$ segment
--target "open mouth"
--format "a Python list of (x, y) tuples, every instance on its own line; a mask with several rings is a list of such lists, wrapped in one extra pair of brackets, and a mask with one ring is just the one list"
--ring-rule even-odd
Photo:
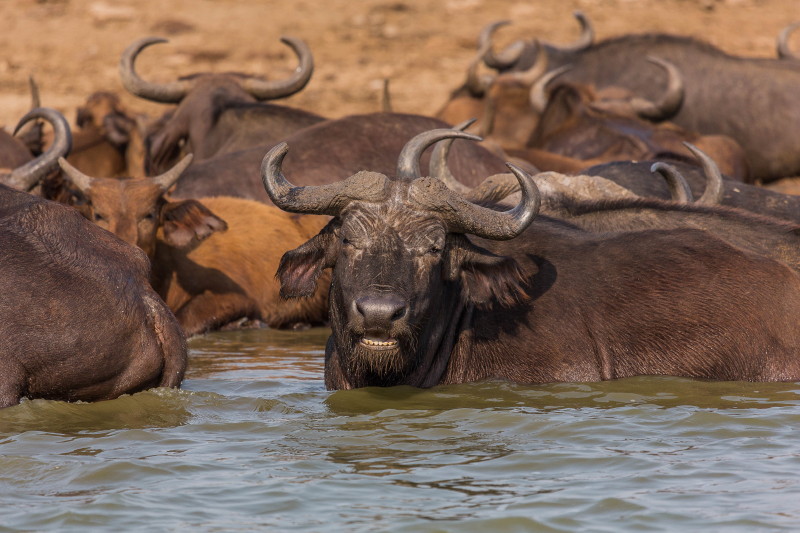
[(360, 341), (361, 345), (374, 350), (383, 350), (392, 349), (398, 346), (398, 341), (394, 339), (380, 340), (363, 337)]

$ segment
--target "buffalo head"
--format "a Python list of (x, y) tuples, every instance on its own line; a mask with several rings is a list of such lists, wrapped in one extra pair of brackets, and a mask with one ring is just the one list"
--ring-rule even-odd
[(520, 234), (536, 216), (540, 202), (537, 188), (523, 171), (509, 164), (523, 191), (521, 202), (507, 213), (475, 205), (451, 190), (439, 179), (420, 176), (419, 157), (424, 149), (438, 140), (454, 137), (479, 139), (463, 132), (445, 129), (428, 131), (412, 139), (400, 154), (396, 176), (391, 178), (379, 173), (362, 171), (339, 183), (313, 187), (295, 187), (284, 178), (280, 167), (289, 147), (282, 142), (265, 156), (261, 173), (265, 188), (275, 204), (288, 212), (326, 214), (334, 217), (322, 231), (300, 247), (284, 254), (277, 273), (284, 298), (310, 296), (323, 269), (332, 268), (330, 315), (333, 332), (329, 345), (325, 380), (329, 388), (345, 388), (372, 385), (412, 384), (422, 386), (445, 367), (436, 354), (452, 341), (447, 330), (469, 306), (509, 305), (525, 297), (522, 273), (515, 260), (494, 254), (472, 242), (465, 234), (498, 240), (510, 239)]

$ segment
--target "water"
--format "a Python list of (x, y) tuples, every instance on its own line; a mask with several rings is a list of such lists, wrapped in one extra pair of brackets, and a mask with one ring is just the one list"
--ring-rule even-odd
[(216, 333), (192, 340), (190, 369), (182, 391), (156, 390), (90, 405), (35, 400), (0, 411), (0, 531), (222, 531), (453, 531), (482, 532), (551, 531), (800, 531), (800, 384), (720, 383), (649, 377), (602, 383), (525, 386), (492, 382), (420, 390), (404, 387), (327, 392), (322, 381), (325, 329), (300, 332), (252, 331)]

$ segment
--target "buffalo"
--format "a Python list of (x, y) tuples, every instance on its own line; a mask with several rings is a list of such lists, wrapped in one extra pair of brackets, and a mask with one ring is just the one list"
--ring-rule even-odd
[(425, 147), (444, 138), (473, 136), (451, 130), (434, 130), (413, 138), (402, 151), (393, 177), (363, 170), (341, 182), (313, 187), (294, 187), (283, 175), (281, 164), (289, 147), (280, 143), (265, 156), (262, 166), (263, 184), (276, 205), (290, 212), (328, 215), (334, 217), (315, 237), (283, 256), (278, 272), (283, 297), (309, 297), (323, 269), (332, 268), (329, 304), (332, 333), (326, 347), (325, 382), (329, 390), (405, 384), (420, 387), (496, 378), (525, 383), (601, 380), (648, 374), (731, 380), (796, 380), (800, 378), (800, 328), (795, 317), (800, 310), (800, 277), (783, 263), (736, 247), (698, 228), (591, 233), (537, 214), (540, 204), (539, 192), (525, 172), (510, 164), (522, 192), (519, 204), (504, 212), (473, 204), (446, 187), (438, 178), (420, 177), (418, 157)]
[(87, 221), (74, 209), (0, 185), (0, 305), (0, 407), (13, 406), (25, 397), (70, 401), (92, 401), (109, 399), (153, 387), (178, 387), (183, 379), (187, 356), (184, 336), (174, 316), (149, 285), (149, 262), (142, 252)]
[(146, 81), (137, 75), (134, 66), (137, 56), (146, 47), (167, 41), (161, 38), (145, 37), (131, 44), (121, 55), (119, 70), (123, 85), (132, 94), (155, 102), (177, 104), (177, 108), (173, 110), (148, 131), (145, 141), (146, 149), (145, 169), (149, 173), (162, 173), (175, 164), (182, 153), (192, 153), (197, 161), (281, 139), (295, 131), (324, 120), (319, 115), (290, 107), (263, 102), (287, 97), (303, 89), (310, 79), (313, 71), (313, 58), (307, 45), (300, 39), (289, 37), (281, 38), (298, 56), (300, 63), (295, 73), (286, 80), (269, 81), (240, 73), (204, 73), (185, 77), (170, 83), (162, 84)]

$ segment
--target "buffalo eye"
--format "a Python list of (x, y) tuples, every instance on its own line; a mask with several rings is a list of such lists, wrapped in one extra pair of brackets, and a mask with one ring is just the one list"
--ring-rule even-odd
[(149, 212), (151, 213), (146, 214), (144, 218), (146, 220), (154, 220), (156, 217), (154, 212)]
[(436, 255), (440, 254), (442, 250), (440, 246), (436, 245), (432, 245), (427, 251), (427, 253), (432, 255)]
[(102, 221), (106, 219), (105, 218), (102, 214), (96, 213), (94, 213), (93, 217), (96, 222)]

